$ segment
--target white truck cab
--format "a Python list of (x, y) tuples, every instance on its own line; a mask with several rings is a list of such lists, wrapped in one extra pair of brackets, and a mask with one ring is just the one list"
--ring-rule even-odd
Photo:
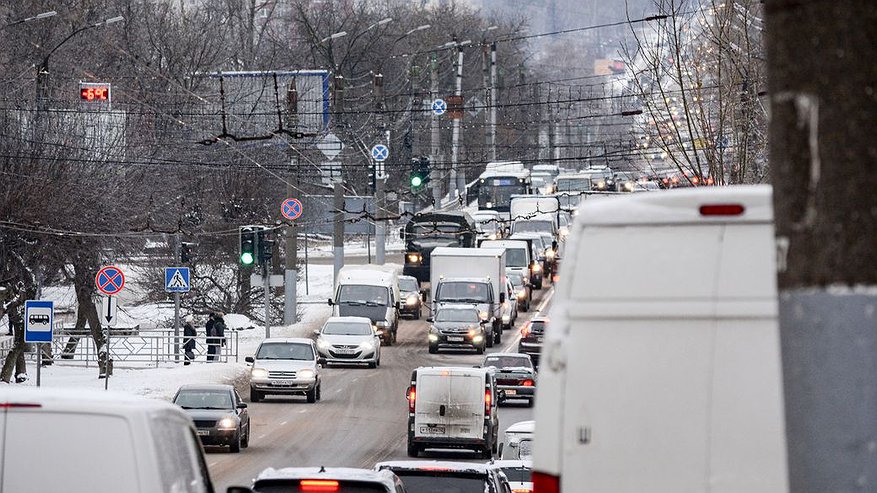
[(534, 481), (537, 493), (718, 492), (777, 493), (788, 492), (781, 365), (777, 313), (775, 249), (771, 189), (767, 186), (696, 188), (584, 202), (574, 223), (543, 346), (535, 412)]

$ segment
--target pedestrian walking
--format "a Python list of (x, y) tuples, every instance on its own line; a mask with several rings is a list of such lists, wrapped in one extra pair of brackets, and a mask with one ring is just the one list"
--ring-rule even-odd
[(208, 320), (205, 326), (206, 340), (208, 346), (207, 353), (207, 361), (210, 362), (215, 361), (218, 348), (219, 341), (216, 340), (214, 330), (216, 321), (215, 318), (216, 317), (215, 313), (209, 313)]
[(188, 315), (185, 319), (185, 323), (183, 327), (184, 331), (184, 365), (189, 365), (194, 360), (195, 356), (194, 352), (196, 345), (195, 338), (197, 334), (194, 324), (194, 319), (192, 315)]
[(226, 327), (223, 317), (224, 313), (218, 312), (214, 315), (213, 333), (216, 346), (214, 360), (218, 360), (218, 357), (221, 352), (221, 347), (225, 347), (226, 343), (225, 333)]

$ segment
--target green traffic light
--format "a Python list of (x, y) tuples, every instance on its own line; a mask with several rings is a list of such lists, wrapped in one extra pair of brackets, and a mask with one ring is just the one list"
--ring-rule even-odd
[(423, 181), (421, 177), (419, 176), (414, 176), (412, 177), (411, 178), (411, 185), (414, 187), (419, 187), (422, 185)]
[(250, 265), (254, 262), (254, 257), (252, 253), (250, 252), (243, 252), (240, 257), (242, 264), (246, 265)]

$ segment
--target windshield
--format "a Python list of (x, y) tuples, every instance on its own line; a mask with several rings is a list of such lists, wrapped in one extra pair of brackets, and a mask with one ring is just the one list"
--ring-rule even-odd
[(527, 468), (523, 467), (503, 467), (502, 470), (510, 482), (532, 482), (531, 475), (531, 470)]
[(476, 231), (483, 233), (492, 233), (497, 231), (498, 224), (495, 220), (491, 219), (485, 219), (484, 221), (476, 223)]
[(489, 486), (484, 477), (472, 477), (442, 476), (435, 473), (428, 474), (418, 473), (412, 474), (400, 471), (395, 473), (403, 480), (406, 493), (494, 493), (493, 488)]
[(228, 391), (216, 390), (206, 390), (184, 389), (178, 393), (174, 403), (185, 409), (234, 409), (230, 393)]
[(527, 253), (525, 248), (506, 248), (506, 265), (510, 267), (527, 267), (529, 264), (529, 260), (527, 257)]
[[(478, 195), (478, 205), (480, 209), (491, 209), (508, 212), (512, 195), (527, 193), (527, 185), (519, 182), (517, 178), (497, 178), (495, 179), (489, 179), (480, 185)], [(505, 182), (500, 180), (509, 180), (511, 184), (504, 184)]]
[(399, 287), (400, 291), (410, 292), (414, 292), (418, 291), (418, 287), (416, 279), (399, 279)]
[(322, 331), (322, 334), (327, 335), (373, 335), (373, 330), (370, 323), (354, 323), (332, 322), (326, 324)]
[(532, 368), (532, 364), (530, 358), (515, 356), (493, 356), (486, 358), (483, 366), (488, 367), (492, 366), (499, 369), (508, 368), (518, 368), (522, 367), (527, 368)]
[(469, 309), (440, 309), (437, 313), (435, 318), (436, 322), (478, 322), (480, 319), (477, 311)]
[(379, 305), (386, 306), (388, 303), (388, 288), (381, 286), (357, 285), (351, 285), (347, 284), (340, 287), (337, 303), (353, 305)]
[(543, 232), (551, 232), (553, 229), (553, 223), (550, 221), (543, 221), (530, 220), (526, 221), (515, 221), (512, 226), (512, 233)]
[(441, 282), (438, 287), (435, 300), (445, 302), (458, 302), (481, 303), (489, 302), (489, 284), (481, 282), (450, 282)]
[(256, 359), (265, 360), (300, 360), (305, 361), (310, 360), (314, 360), (315, 356), (311, 345), (302, 343), (263, 343), (257, 352)]
[(412, 234), (417, 240), (428, 239), (446, 239), (450, 240), (457, 239), (458, 235), (466, 231), (459, 224), (444, 222), (432, 222), (428, 223), (419, 223), (412, 225), (407, 234)]
[(515, 272), (511, 272), (507, 274), (509, 280), (513, 286), (521, 286), (524, 284), (523, 275), (519, 273)]
[(557, 192), (567, 192), (588, 191), (591, 187), (591, 182), (589, 178), (583, 177), (581, 178), (566, 178), (557, 180)]

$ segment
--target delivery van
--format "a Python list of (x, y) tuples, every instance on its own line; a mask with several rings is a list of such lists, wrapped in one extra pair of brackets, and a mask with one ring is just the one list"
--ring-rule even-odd
[(399, 321), (400, 295), (398, 280), (398, 269), (389, 265), (351, 265), (343, 267), (339, 272), (336, 283), (334, 298), (328, 298), (328, 304), (334, 307), (332, 316), (351, 316), (364, 317), (371, 320), (376, 333), (381, 339), (383, 345), (389, 346), (396, 342)]
[(131, 493), (161, 493), (182, 491), (194, 493), (213, 493), (213, 489), (201, 445), (191, 418), (185, 411), (169, 402), (129, 396), (125, 394), (77, 389), (15, 388), (4, 385), (0, 393), (0, 492)]
[(426, 448), (453, 449), (468, 449), (478, 451), (484, 459), (490, 459), (498, 448), (499, 420), (497, 406), (503, 396), (497, 390), (493, 373), (484, 368), (422, 367), (412, 371), (411, 381), (406, 393), (409, 408), (408, 429), (408, 455), (415, 458)]
[(777, 310), (776, 262), (771, 190), (768, 186), (704, 187), (703, 188), (621, 196), (613, 200), (587, 201), (581, 206), (572, 230), (544, 341), (535, 410), (534, 479), (535, 493), (635, 493), (722, 492), (779, 493), (788, 492), (783, 396)]

